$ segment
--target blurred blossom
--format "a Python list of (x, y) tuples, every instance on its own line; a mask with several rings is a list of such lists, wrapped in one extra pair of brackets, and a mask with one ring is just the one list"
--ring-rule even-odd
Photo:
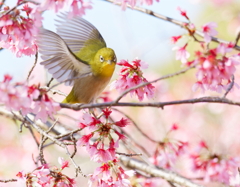
[(41, 10), (54, 10), (56, 14), (59, 11), (64, 8), (68, 8), (70, 11), (68, 12), (69, 16), (70, 17), (81, 16), (85, 15), (86, 10), (92, 8), (91, 3), (91, 1), (77, 0), (43, 0), (45, 1), (41, 1), (41, 5), (39, 6), (43, 9)]
[(188, 18), (186, 11), (181, 9), (180, 7), (176, 8), (180, 11), (180, 14), (188, 20), (189, 20), (189, 16)]
[[(60, 187), (76, 187), (75, 182), (75, 180), (61, 173), (61, 170), (65, 168), (63, 167), (60, 169), (56, 167), (49, 168), (49, 165), (45, 164), (45, 165), (39, 167), (32, 171), (33, 172), (26, 173), (22, 171), (17, 173), (16, 177), (17, 176), (18, 177), (17, 186), (22, 185), (26, 186), (39, 187), (53, 186)], [(51, 169), (51, 173), (50, 171)]]
[(235, 179), (239, 174), (238, 169), (240, 165), (239, 158), (236, 157), (224, 158), (224, 156), (219, 155), (215, 154), (211, 154), (208, 149), (206, 150), (207, 147), (205, 142), (203, 146), (202, 141), (199, 145), (199, 147), (195, 152), (190, 155), (190, 159), (192, 160), (192, 170), (198, 174), (199, 174), (199, 177), (203, 177), (203, 180), (206, 182), (213, 181), (217, 181), (222, 183), (226, 185), (231, 185), (231, 180)]
[(214, 22), (210, 22), (202, 26), (202, 30), (204, 35), (204, 39), (206, 43), (209, 43), (211, 41), (211, 37), (213, 37), (217, 35), (218, 33), (215, 29), (217, 26), (218, 25)]
[[(195, 63), (197, 68), (197, 72), (196, 76), (198, 81), (194, 84), (193, 89), (195, 91), (199, 88), (203, 90), (204, 91), (209, 89), (214, 91), (221, 92), (222, 90), (226, 90), (231, 82), (232, 77), (236, 71), (236, 66), (239, 65), (240, 61), (240, 55), (238, 54), (227, 54), (232, 51), (233, 44), (219, 44), (218, 48), (209, 49), (208, 53), (204, 53), (200, 52), (196, 53), (196, 58), (194, 62)], [(235, 82), (234, 86), (238, 88), (238, 86)]]
[(178, 158), (186, 152), (188, 147), (188, 142), (178, 141), (180, 140), (175, 140), (168, 138), (169, 134), (173, 132), (179, 130), (179, 128), (177, 124), (173, 124), (172, 126), (166, 135), (168, 136), (164, 138), (164, 140), (158, 143), (153, 156), (151, 159), (151, 160), (154, 165), (168, 169), (174, 170), (175, 169), (174, 167), (176, 162)]
[(171, 39), (172, 43), (176, 44), (175, 43), (183, 36), (181, 35), (177, 36), (172, 36)]
[[(121, 3), (122, 10), (126, 10), (126, 9), (129, 4), (132, 8), (133, 7), (139, 4), (142, 5), (144, 4), (148, 5), (152, 5), (154, 1), (155, 0), (114, 0), (117, 2)], [(156, 2), (160, 2), (160, 0), (156, 0)]]
[(25, 115), (32, 112), (36, 115), (35, 117), (36, 119), (40, 119), (44, 122), (46, 121), (48, 117), (49, 117), (53, 118), (53, 114), (55, 114), (60, 108), (59, 104), (54, 102), (51, 98), (49, 98), (45, 91), (41, 90), (36, 86), (35, 85), (31, 86), (29, 86), (23, 83), (15, 83), (15, 84), (11, 82), (11, 78), (9, 75), (5, 75), (4, 81), (0, 82), (0, 95), (3, 97), (0, 97), (0, 103), (5, 105), (5, 106), (8, 110), (21, 111), (23, 115)]
[(176, 60), (180, 60), (183, 64), (187, 63), (187, 59), (190, 57), (190, 53), (186, 50), (187, 44), (186, 44), (182, 47), (176, 46), (172, 49), (177, 51), (176, 54)]

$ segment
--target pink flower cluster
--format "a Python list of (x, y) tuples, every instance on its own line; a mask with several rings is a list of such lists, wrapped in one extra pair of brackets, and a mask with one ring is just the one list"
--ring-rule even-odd
[[(193, 90), (196, 91), (199, 87), (203, 91), (207, 90), (211, 90), (219, 92), (223, 90), (227, 90), (231, 82), (231, 79), (234, 74), (236, 70), (236, 65), (238, 65), (240, 61), (240, 54), (232, 54), (232, 49), (233, 51), (234, 44), (230, 43), (226, 44), (221, 42), (216, 48), (209, 49), (208, 45), (211, 41), (212, 37), (216, 36), (218, 32), (214, 29), (218, 26), (216, 23), (211, 22), (202, 26), (202, 30), (204, 39), (204, 41), (200, 42), (201, 51), (195, 51), (195, 60), (189, 61), (190, 54), (187, 50), (188, 42), (182, 47), (177, 46), (172, 49), (177, 50), (176, 55), (176, 60), (180, 60), (183, 64), (188, 66), (195, 65), (197, 69), (197, 82), (193, 86)], [(186, 29), (188, 30), (190, 35), (194, 35), (195, 31), (195, 26), (191, 23), (185, 25)], [(171, 38), (174, 44), (183, 36), (175, 36)], [(184, 11), (181, 10), (181, 14), (188, 19), (189, 19)], [(239, 86), (236, 83), (235, 86)]]
[[(147, 5), (152, 5), (154, 1), (152, 0), (137, 0), (139, 1), (135, 0), (114, 0), (117, 2), (121, 3), (122, 10), (126, 10), (127, 6), (130, 5), (132, 7), (136, 6), (139, 2), (140, 5), (146, 4)], [(158, 2), (161, 0), (156, 0), (156, 2)]]
[(40, 9), (33, 5), (26, 4), (21, 8), (17, 8), (13, 11), (10, 11), (8, 6), (5, 7), (3, 11), (0, 12), (0, 47), (9, 49), (10, 50), (15, 53), (17, 57), (21, 57), (22, 55), (26, 55), (30, 56), (35, 54), (36, 52), (35, 38), (34, 38), (38, 33), (39, 26), (40, 28), (42, 24), (42, 18), (41, 14)]
[(44, 122), (47, 120), (48, 116), (52, 117), (53, 119), (53, 114), (55, 114), (60, 108), (59, 104), (52, 101), (45, 92), (34, 85), (32, 86), (28, 86), (22, 83), (17, 83), (13, 84), (11, 83), (12, 77), (8, 75), (5, 75), (4, 79), (0, 84), (0, 103), (5, 105), (6, 108), (10, 110), (21, 111), (22, 114), (25, 115), (29, 113), (34, 113), (36, 119), (40, 119)]
[[(118, 63), (117, 64), (123, 67), (122, 68), (120, 71), (120, 79), (113, 82), (112, 85), (114, 87), (121, 92), (122, 92), (128, 89), (136, 86), (142, 84), (140, 83), (144, 83), (149, 82), (143, 77), (143, 73), (141, 69), (145, 69), (148, 67), (146, 63), (140, 60), (136, 59), (137, 60), (132, 61), (131, 65), (128, 61), (124, 60), (122, 60)], [(154, 88), (155, 88), (152, 84), (148, 84), (148, 85), (132, 90), (130, 93), (132, 96), (133, 94), (137, 95), (138, 98), (141, 102), (144, 98), (144, 94), (145, 95), (149, 98), (152, 98), (154, 95)]]
[(210, 22), (202, 26), (202, 30), (204, 35), (204, 39), (206, 43), (209, 43), (211, 41), (211, 37), (215, 36), (219, 33), (214, 29), (217, 27), (217, 24), (213, 22)]
[(82, 0), (48, 0), (44, 0), (40, 6), (41, 6), (43, 10), (54, 10), (56, 14), (59, 10), (64, 9), (62, 8), (67, 7), (69, 10), (70, 8), (69, 15), (70, 17), (77, 16), (81, 16), (85, 15), (85, 11), (92, 8), (91, 3), (91, 1), (87, 2)]
[[(90, 182), (90, 186), (99, 187), (106, 186), (128, 186), (129, 182), (126, 178), (125, 172), (122, 168), (117, 166), (118, 161), (116, 157), (116, 150), (119, 146), (119, 141), (127, 138), (116, 129), (117, 128), (125, 127), (129, 124), (127, 120), (122, 118), (121, 120), (114, 122), (109, 122), (109, 117), (112, 111), (108, 108), (103, 110), (103, 116), (99, 119), (94, 117), (87, 113), (83, 114), (83, 121), (79, 124), (79, 128), (86, 130), (86, 135), (84, 135), (78, 140), (77, 145), (80, 146), (86, 146), (86, 150), (87, 150), (92, 160), (99, 163), (103, 165), (95, 170), (94, 174), (90, 175), (91, 177)], [(113, 137), (117, 134), (118, 139), (114, 141)], [(102, 118), (106, 118), (103, 122)], [(115, 173), (115, 177), (111, 176)], [(95, 141), (92, 140), (95, 139)]]
[(39, 31), (39, 29), (42, 25), (42, 12), (49, 9), (53, 9), (56, 12), (65, 7), (69, 8), (69, 17), (77, 16), (81, 16), (85, 14), (86, 9), (92, 9), (90, 2), (86, 2), (82, 0), (73, 0), (69, 1), (65, 0), (46, 0), (37, 2), (25, 2), (22, 0), (18, 0), (17, 5), (14, 5), (18, 8), (11, 9), (7, 6), (4, 7), (2, 11), (0, 9), (0, 48), (5, 48), (10, 50), (15, 53), (17, 57), (21, 57), (23, 55), (29, 55), (27, 56), (36, 55), (37, 47), (35, 43), (36, 37)]
[(62, 171), (65, 168), (69, 166), (69, 165), (68, 161), (64, 161), (61, 157), (59, 160), (60, 165), (61, 163), (61, 168), (54, 167), (51, 169), (48, 164), (46, 164), (37, 168), (33, 171), (29, 173), (25, 173), (22, 171), (17, 173), (18, 180), (17, 182), (18, 186), (28, 186), (45, 187), (49, 186), (56, 187), (75, 187), (75, 180), (63, 174)]
[[(230, 44), (222, 44), (222, 43), (216, 48), (210, 49), (207, 53), (203, 53), (199, 51), (197, 52), (196, 53), (196, 58), (194, 62), (192, 63), (196, 64), (198, 71), (196, 75), (198, 80), (193, 87), (194, 91), (200, 88), (204, 91), (209, 89), (214, 91), (221, 92), (222, 90), (226, 90), (231, 82), (231, 79), (234, 74), (236, 70), (236, 64), (237, 66), (240, 62), (240, 54), (228, 56), (227, 58), (226, 54), (232, 51), (233, 46), (230, 42)], [(236, 83), (235, 86), (237, 86)]]
[(217, 181), (223, 183), (223, 184), (232, 186), (231, 181), (235, 179), (239, 175), (238, 170), (238, 169), (240, 165), (239, 158), (225, 158), (219, 155), (215, 154), (211, 154), (208, 150), (208, 148), (205, 142), (201, 142), (198, 148), (195, 153), (191, 154), (190, 159), (191, 157), (192, 163), (192, 168), (194, 172), (197, 172), (201, 175), (198, 177), (202, 178), (206, 182), (213, 181)]
[[(163, 141), (158, 143), (152, 159), (153, 164), (167, 169), (174, 169), (174, 165), (178, 157), (185, 153), (185, 151), (188, 145), (188, 143), (186, 142), (175, 140), (171, 140), (171, 139), (166, 137)], [(175, 124), (174, 123), (172, 127), (170, 130), (167, 134), (167, 136), (170, 132), (178, 130), (178, 126)]]
[(131, 187), (130, 181), (126, 178), (129, 178), (132, 174), (134, 172), (130, 171), (124, 171), (122, 167), (118, 166), (118, 162), (120, 162), (116, 159), (113, 160), (103, 164), (100, 167), (96, 168), (94, 173), (90, 175), (89, 186), (92, 187)]

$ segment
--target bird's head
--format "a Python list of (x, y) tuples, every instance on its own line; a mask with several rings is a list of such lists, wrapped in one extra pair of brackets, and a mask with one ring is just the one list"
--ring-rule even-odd
[(111, 77), (115, 68), (116, 62), (117, 61), (116, 58), (115, 52), (110, 48), (103, 48), (99, 50), (98, 51), (94, 57), (94, 58), (91, 64), (90, 64), (94, 75), (105, 77)]

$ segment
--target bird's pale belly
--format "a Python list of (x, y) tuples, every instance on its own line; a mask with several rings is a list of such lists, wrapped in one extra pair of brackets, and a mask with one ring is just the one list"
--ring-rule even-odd
[(111, 77), (101, 77), (89, 76), (76, 81), (75, 81), (73, 89), (76, 100), (79, 103), (89, 103), (94, 102), (94, 101), (104, 89), (108, 83)]

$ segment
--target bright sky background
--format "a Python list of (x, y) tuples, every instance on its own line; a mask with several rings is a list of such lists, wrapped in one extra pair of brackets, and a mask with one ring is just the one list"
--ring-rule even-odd
[[(83, 17), (96, 26), (106, 41), (108, 47), (113, 48), (116, 52), (118, 61), (124, 59), (132, 60), (137, 57), (147, 62), (152, 67), (157, 64), (161, 64), (165, 62), (175, 54), (172, 50), (173, 45), (170, 41), (170, 37), (184, 33), (184, 30), (172, 24), (142, 13), (129, 9), (122, 11), (120, 7), (101, 0), (93, 0), (93, 9), (87, 11), (87, 15)], [(26, 78), (28, 72), (34, 62), (34, 57), (30, 57), (16, 58), (14, 54), (7, 50), (0, 51), (0, 76), (7, 73), (14, 76), (15, 80), (21, 81)], [(185, 21), (180, 15), (177, 9), (178, 6), (187, 11), (189, 16), (192, 19), (196, 18), (198, 12), (201, 11), (199, 4), (194, 3), (194, 0), (160, 0), (160, 3), (156, 3), (152, 6), (144, 6), (147, 8), (164, 15)], [(55, 31), (54, 20), (56, 17), (54, 13), (50, 11), (44, 13), (44, 19), (43, 23), (45, 28), (51, 30)], [(14, 0), (7, 0), (6, 3), (11, 6), (17, 1)]]

